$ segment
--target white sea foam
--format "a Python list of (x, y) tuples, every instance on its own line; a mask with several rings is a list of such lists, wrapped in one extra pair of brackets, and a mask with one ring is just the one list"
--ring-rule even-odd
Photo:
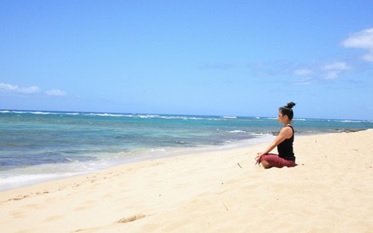
[(228, 132), (232, 133), (248, 133), (246, 131), (240, 130), (233, 130)]
[(150, 115), (138, 115), (139, 118), (157, 118), (161, 116), (158, 115), (148, 114)]
[(46, 112), (36, 111), (34, 112), (30, 112), (28, 113), (39, 115), (54, 115), (58, 113), (53, 112)]
[(87, 113), (89, 114), (85, 114), (89, 116), (93, 116), (108, 117), (122, 117), (127, 115), (120, 114), (116, 114), (102, 113)]
[(66, 113), (66, 115), (76, 116), (80, 115), (80, 113)]
[(46, 164), (31, 166), (2, 171), (0, 173), (0, 191), (3, 191), (12, 189), (36, 184), (44, 182), (68, 177), (90, 173), (99, 170), (115, 165), (117, 163), (111, 162), (111, 164), (108, 160), (103, 159), (87, 162), (81, 162), (77, 161), (69, 163), (57, 164)]
[(45, 173), (41, 174), (27, 174), (15, 175), (3, 177), (0, 178), (0, 191), (4, 191), (17, 188), (36, 184), (44, 182), (63, 178), (72, 176), (77, 175), (83, 173), (68, 173), (48, 174)]
[(222, 118), (227, 119), (237, 119), (237, 116), (222, 116)]
[(204, 118), (197, 117), (187, 116), (160, 116), (160, 118), (170, 120), (203, 120)]
[(366, 121), (356, 120), (341, 120), (338, 122), (347, 123), (361, 123)]

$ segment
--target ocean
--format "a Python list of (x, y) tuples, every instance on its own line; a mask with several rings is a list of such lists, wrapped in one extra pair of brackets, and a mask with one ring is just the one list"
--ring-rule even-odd
[[(0, 114), (0, 127), (1, 131), (0, 150), (0, 191), (8, 190), (50, 180), (93, 172), (113, 166), (143, 160), (151, 160), (164, 157), (190, 154), (194, 152), (210, 150), (223, 150), (236, 147), (253, 145), (272, 141), (277, 133), (282, 127), (274, 117), (209, 116), (187, 115), (102, 113), (78, 112), (28, 111), (2, 110)], [(373, 121), (368, 121), (321, 119), (293, 119), (293, 125), (296, 131), (296, 137), (311, 134), (358, 131), (373, 128)]]

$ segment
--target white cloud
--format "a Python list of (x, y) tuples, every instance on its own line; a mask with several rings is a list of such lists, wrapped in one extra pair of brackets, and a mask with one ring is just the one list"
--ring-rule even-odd
[(310, 85), (316, 82), (316, 80), (312, 78), (302, 78), (304, 79), (298, 81), (298, 82), (295, 83), (298, 85)]
[(309, 68), (300, 68), (293, 70), (293, 74), (297, 76), (306, 77), (305, 79), (299, 81), (303, 85), (311, 84), (319, 78), (329, 80), (337, 79), (339, 76), (345, 72), (349, 71), (353, 69), (354, 68), (345, 62), (333, 62), (331, 63), (321, 64), (310, 66), (307, 67)]
[[(0, 84), (0, 92), (1, 90), (14, 93), (29, 94), (35, 94), (40, 93), (43, 91), (37, 86), (23, 87), (15, 84), (1, 83)], [(66, 96), (66, 94), (64, 91), (57, 89), (52, 89), (44, 92), (44, 94), (48, 95), (49, 96)]]
[(52, 96), (65, 96), (66, 94), (64, 91), (56, 89), (51, 89), (53, 90), (49, 90), (45, 92), (47, 95)]
[(326, 72), (323, 76), (324, 78), (330, 80), (338, 78), (340, 72), (336, 71), (332, 71), (334, 70)]
[(298, 76), (305, 76), (310, 75), (314, 72), (310, 69), (298, 69), (293, 72), (293, 73)]
[(38, 93), (40, 92), (40, 88), (38, 86), (22, 87), (21, 87), (17, 85), (2, 83), (0, 83), (0, 89), (11, 92), (21, 93), (26, 94), (33, 94)]
[(367, 54), (363, 55), (362, 58), (363, 60), (373, 62), (373, 28), (371, 28), (353, 34), (346, 39), (342, 43), (343, 46), (349, 48), (355, 48), (364, 49), (368, 50)]
[(321, 70), (325, 71), (324, 76), (325, 79), (336, 79), (342, 72), (347, 71), (353, 69), (349, 65), (344, 62), (333, 62), (335, 63), (330, 63), (323, 66)]
[(373, 28), (370, 28), (353, 34), (350, 36), (344, 41), (342, 43), (345, 47), (358, 48), (373, 50)]
[(342, 71), (351, 70), (351, 68), (347, 63), (343, 62), (333, 62), (335, 63), (330, 63), (323, 66), (323, 70), (329, 70), (338, 71)]
[[(294, 76), (300, 76), (299, 84), (306, 85), (319, 81), (324, 80), (334, 80), (338, 78), (345, 73), (350, 71), (355, 68), (351, 65), (342, 61), (338, 61), (321, 64), (323, 63), (307, 65), (303, 67), (299, 66), (294, 68), (292, 72)], [(350, 48), (356, 48), (365, 50), (365, 54), (361, 57), (364, 61), (373, 62), (373, 27), (356, 33), (352, 34), (341, 43), (343, 47)]]
[(362, 56), (362, 59), (366, 61), (373, 62), (373, 52), (366, 54)]

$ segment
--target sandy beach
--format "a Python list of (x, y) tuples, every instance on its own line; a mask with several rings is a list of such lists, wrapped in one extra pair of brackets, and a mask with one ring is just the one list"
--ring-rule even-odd
[(93, 174), (65, 179), (0, 193), (0, 219), (1, 233), (21, 233), (31, 232), (40, 233), (59, 232), (64, 233), (77, 232), (81, 233), (98, 232), (104, 233), (119, 232), (281, 232), (363, 232), (368, 233), (373, 231), (373, 149), (371, 144), (373, 137), (373, 130), (356, 132), (296, 137), (294, 145), (298, 166), (293, 168), (271, 169), (266, 170), (254, 164), (255, 154), (268, 145), (258, 145), (246, 148), (206, 152), (192, 155), (173, 157), (124, 165)]

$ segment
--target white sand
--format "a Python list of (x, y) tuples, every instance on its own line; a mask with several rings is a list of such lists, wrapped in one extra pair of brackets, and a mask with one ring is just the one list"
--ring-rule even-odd
[(254, 165), (256, 153), (263, 150), (267, 145), (260, 145), (248, 148), (211, 152), (137, 163), (118, 167), (90, 175), (55, 181), (34, 186), (0, 193), (0, 231), (5, 233), (22, 232), (52, 233), (63, 232), (100, 232), (104, 233), (121, 232), (262, 232), (347, 232), (373, 232), (373, 151), (372, 146), (373, 130), (354, 133), (346, 133), (296, 137), (295, 148), (298, 166), (294, 168), (271, 169), (267, 170)]

